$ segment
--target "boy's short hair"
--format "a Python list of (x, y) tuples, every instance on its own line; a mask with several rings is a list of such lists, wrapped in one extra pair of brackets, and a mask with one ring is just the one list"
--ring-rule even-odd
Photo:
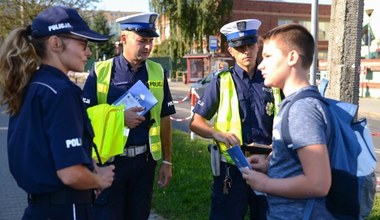
[(280, 41), (281, 43), (277, 45), (282, 51), (289, 52), (292, 50), (296, 50), (300, 55), (302, 63), (301, 62), (302, 67), (306, 69), (310, 67), (313, 61), (314, 50), (315, 46), (313, 37), (307, 29), (301, 25), (297, 24), (285, 24), (287, 25), (282, 25), (274, 28), (263, 35), (262, 38), (263, 42), (267, 41), (272, 40)]

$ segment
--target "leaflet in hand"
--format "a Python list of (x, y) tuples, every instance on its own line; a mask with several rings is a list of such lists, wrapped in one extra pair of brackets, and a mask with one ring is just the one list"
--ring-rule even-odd
[(242, 173), (242, 169), (246, 167), (250, 169), (251, 169), (251, 167), (246, 158), (241, 150), (239, 146), (234, 146), (234, 147), (227, 149), (227, 151), (230, 156), (237, 167)]
[(125, 109), (128, 109), (132, 107), (142, 107), (145, 109), (137, 114), (141, 115), (145, 115), (150, 109), (156, 105), (158, 101), (157, 100), (144, 84), (139, 79), (135, 84), (118, 99), (112, 104), (115, 105), (125, 105)]
[[(252, 168), (248, 162), (242, 151), (239, 146), (234, 146), (234, 147), (227, 149), (227, 151), (230, 156), (237, 167), (240, 171), (241, 173), (243, 169), (243, 168), (247, 168), (251, 170), (252, 170)], [(258, 195), (266, 195), (266, 194), (259, 191), (254, 190), (255, 194)]]

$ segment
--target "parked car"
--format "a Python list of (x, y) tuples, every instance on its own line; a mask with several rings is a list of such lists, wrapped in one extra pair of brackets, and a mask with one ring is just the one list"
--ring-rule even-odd
[(222, 72), (223, 71), (218, 70), (210, 73), (204, 77), (205, 78), (200, 79), (196, 82), (191, 85), (191, 90), (193, 87), (200, 98), (203, 94), (205, 89), (212, 80), (218, 76), (218, 74)]

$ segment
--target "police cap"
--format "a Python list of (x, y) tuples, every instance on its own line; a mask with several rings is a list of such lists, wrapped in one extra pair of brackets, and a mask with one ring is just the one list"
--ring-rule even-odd
[(240, 20), (229, 23), (223, 26), (220, 30), (221, 33), (226, 36), (228, 44), (231, 47), (237, 47), (249, 44), (253, 44), (257, 42), (258, 27), (259, 28), (261, 24), (260, 20), (254, 19), (246, 19), (244, 20)]
[(139, 35), (143, 37), (159, 37), (158, 33), (156, 32), (155, 21), (159, 15), (160, 14), (148, 12), (150, 13), (141, 13), (123, 17), (117, 19), (116, 22), (120, 24), (120, 26), (121, 30), (132, 31)]

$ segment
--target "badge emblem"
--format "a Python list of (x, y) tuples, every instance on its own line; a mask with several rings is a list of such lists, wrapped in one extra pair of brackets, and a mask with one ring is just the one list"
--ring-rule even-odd
[(272, 116), (274, 113), (274, 103), (272, 102), (268, 102), (266, 105), (266, 113), (268, 116)]
[(237, 22), (236, 26), (237, 24), (237, 29), (240, 31), (245, 31), (246, 30), (247, 22), (245, 21), (240, 21), (242, 22)]

